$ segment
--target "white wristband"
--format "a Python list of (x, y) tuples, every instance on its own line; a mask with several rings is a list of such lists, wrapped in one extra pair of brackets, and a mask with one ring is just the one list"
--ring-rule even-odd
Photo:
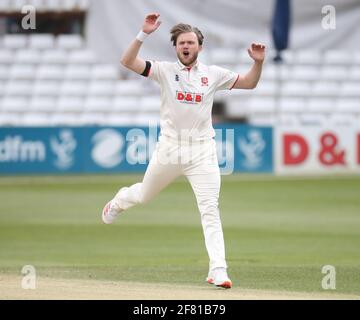
[(138, 34), (137, 33), (136, 39), (142, 42), (144, 42), (144, 40), (150, 35), (146, 33), (141, 30)]

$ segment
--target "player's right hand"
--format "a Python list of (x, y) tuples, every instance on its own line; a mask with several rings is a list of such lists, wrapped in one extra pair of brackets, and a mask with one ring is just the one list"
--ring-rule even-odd
[(142, 29), (142, 31), (148, 34), (149, 34), (155, 31), (159, 27), (161, 23), (162, 22), (157, 19), (160, 17), (160, 14), (156, 13), (151, 13), (146, 16), (145, 19)]

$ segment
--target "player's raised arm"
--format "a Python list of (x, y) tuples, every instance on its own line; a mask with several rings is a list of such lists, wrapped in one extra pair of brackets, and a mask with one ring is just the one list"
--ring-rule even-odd
[(121, 64), (127, 68), (141, 75), (144, 71), (146, 66), (146, 62), (138, 56), (139, 51), (142, 44), (146, 37), (153, 32), (159, 27), (161, 23), (158, 19), (161, 14), (155, 13), (146, 15), (142, 29), (136, 37), (130, 44), (123, 54), (121, 58)]
[(254, 64), (250, 70), (246, 75), (239, 75), (239, 77), (233, 88), (240, 89), (252, 89), (256, 87), (261, 75), (262, 70), (262, 66), (265, 56), (265, 46), (261, 44), (252, 43), (251, 47), (248, 50), (249, 56), (254, 60)]

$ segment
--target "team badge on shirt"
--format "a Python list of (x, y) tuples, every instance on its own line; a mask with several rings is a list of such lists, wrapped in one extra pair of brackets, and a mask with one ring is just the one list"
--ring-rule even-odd
[(208, 86), (208, 78), (206, 77), (201, 77), (201, 80), (202, 86)]

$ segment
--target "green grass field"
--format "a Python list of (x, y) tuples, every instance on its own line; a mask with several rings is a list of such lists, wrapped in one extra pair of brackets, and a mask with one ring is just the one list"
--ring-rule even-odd
[[(177, 180), (149, 204), (130, 209), (113, 225), (103, 225), (99, 217), (104, 204), (112, 197), (119, 187), (138, 182), (142, 176), (132, 175), (108, 176), (22, 177), (0, 177), (0, 274), (20, 274), (23, 265), (35, 265), (38, 274), (50, 277), (120, 281), (155, 282), (207, 285), (204, 281), (207, 274), (208, 259), (204, 244), (199, 215), (191, 188), (185, 180)], [(322, 266), (333, 265), (336, 269), (336, 293), (343, 293), (360, 295), (360, 177), (288, 178), (283, 177), (234, 175), (223, 176), (220, 203), (230, 275), (236, 288), (309, 292), (321, 292)]]

